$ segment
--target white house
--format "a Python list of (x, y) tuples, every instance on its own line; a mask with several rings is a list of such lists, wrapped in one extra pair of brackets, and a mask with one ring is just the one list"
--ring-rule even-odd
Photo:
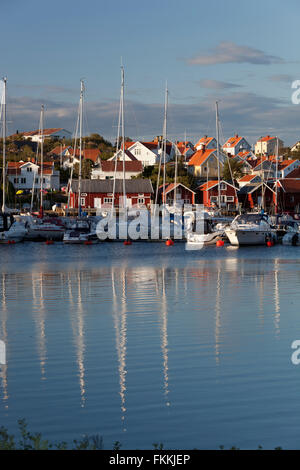
[[(277, 143), (277, 137), (268, 135), (258, 139), (255, 145), (255, 154), (258, 155), (271, 155), (276, 153)], [(282, 140), (278, 139), (278, 145), (279, 149), (283, 147), (283, 143), (284, 144)]]
[[(123, 179), (123, 161), (101, 161), (98, 167), (92, 169), (91, 174), (91, 179), (113, 179), (114, 177), (117, 179)], [(125, 160), (125, 179), (130, 179), (140, 174), (143, 170), (143, 166), (141, 162), (137, 160), (131, 161)]]
[(283, 160), (283, 161), (278, 163), (278, 168), (279, 172), (278, 177), (279, 177), (283, 179), (293, 171), (300, 167), (300, 161), (298, 160), (294, 160), (290, 159), (292, 160)]
[[(38, 188), (41, 184), (41, 170), (40, 165), (29, 161), (27, 162), (20, 161), (18, 162), (8, 162), (6, 173), (9, 181), (11, 182), (16, 190), (32, 190), (33, 187)], [(54, 163), (50, 162), (44, 162), (43, 167), (43, 189), (48, 190), (60, 190), (60, 172), (54, 169)]]
[[(152, 142), (145, 142), (135, 141), (137, 142), (127, 143), (126, 148), (130, 153), (134, 157), (143, 164), (143, 167), (155, 165), (159, 163), (160, 156), (164, 155), (163, 154), (162, 143), (158, 141)], [(168, 142), (166, 145), (166, 162), (173, 158), (175, 154), (175, 150), (173, 144)], [(120, 159), (122, 158), (122, 149), (110, 159), (114, 160), (115, 158)], [(126, 159), (128, 160), (133, 159), (127, 155)], [(162, 158), (162, 164), (163, 162), (163, 157)]]
[(203, 136), (205, 137), (200, 138), (195, 146), (196, 150), (201, 150), (204, 145), (206, 149), (216, 149), (217, 147), (217, 142), (215, 138), (213, 137), (209, 137), (206, 135)]
[[(62, 128), (49, 128), (43, 130), (43, 135), (44, 139), (71, 139), (72, 137), (72, 133)], [(34, 130), (36, 131), (24, 132), (23, 135), (25, 139), (29, 139), (34, 142), (41, 142), (41, 134), (39, 130)]]
[(244, 137), (239, 136), (236, 134), (235, 136), (228, 139), (223, 146), (223, 151), (234, 156), (241, 152), (242, 151), (249, 151), (251, 150), (251, 146), (246, 140)]

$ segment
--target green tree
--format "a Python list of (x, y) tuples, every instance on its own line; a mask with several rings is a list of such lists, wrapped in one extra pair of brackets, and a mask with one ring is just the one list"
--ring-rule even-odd
[(225, 181), (230, 181), (238, 179), (243, 176), (243, 170), (242, 172), (243, 163), (238, 161), (231, 158), (226, 160), (223, 168), (222, 177)]

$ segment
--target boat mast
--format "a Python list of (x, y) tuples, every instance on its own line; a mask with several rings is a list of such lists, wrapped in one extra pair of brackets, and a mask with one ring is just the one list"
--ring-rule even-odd
[(219, 124), (218, 105), (218, 101), (215, 102), (216, 114), (216, 128), (217, 148), (217, 159), (218, 179), (218, 207), (220, 210), (221, 206), (221, 201), (220, 182), (220, 164), (219, 145)]
[(126, 211), (126, 199), (127, 199), (126, 195), (125, 174), (125, 134), (124, 113), (124, 68), (122, 64), (121, 66), (121, 123), (122, 143), (122, 150), (123, 170), (123, 202), (124, 208)]
[(80, 92), (80, 102), (79, 111), (80, 109), (79, 118), (79, 131), (80, 135), (79, 142), (79, 169), (78, 188), (78, 216), (81, 216), (81, 190), (82, 168), (82, 138), (83, 116), (83, 102), (84, 84), (83, 80), (80, 80), (81, 85)]
[(43, 152), (44, 132), (44, 105), (42, 105), (41, 108), (40, 128), (41, 146), (41, 164), (40, 179), (41, 177), (40, 184), (40, 216), (43, 217)]
[(4, 86), (2, 102), (3, 108), (3, 160), (3, 190), (2, 209), (2, 213), (6, 212), (5, 211), (5, 193), (6, 173), (6, 87), (7, 79), (5, 76), (3, 79)]
[(167, 83), (166, 81), (165, 97), (164, 116), (163, 137), (163, 162), (164, 166), (163, 171), (163, 204), (167, 203), (166, 202), (165, 194), (166, 168), (166, 153), (167, 133), (167, 118), (168, 98), (168, 90)]
[(278, 160), (279, 148), (279, 144), (278, 137), (276, 137), (276, 170), (275, 187), (275, 216), (278, 212)]

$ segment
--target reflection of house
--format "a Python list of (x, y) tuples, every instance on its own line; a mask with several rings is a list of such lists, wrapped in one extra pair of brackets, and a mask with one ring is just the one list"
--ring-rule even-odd
[(239, 136), (236, 134), (235, 136), (228, 139), (223, 146), (223, 150), (225, 153), (230, 154), (234, 156), (241, 152), (242, 151), (249, 151), (251, 150), (251, 146), (246, 140), (244, 137)]
[[(85, 179), (81, 181), (81, 205), (82, 209), (111, 207), (113, 197), (114, 181), (109, 179), (97, 179), (87, 180)], [(129, 180), (125, 180), (126, 200), (126, 205), (128, 208), (134, 205), (144, 205), (148, 207), (150, 205), (153, 192), (151, 181), (147, 179), (133, 179)], [(115, 207), (123, 207), (123, 180), (115, 180), (115, 194), (114, 203)], [(70, 189), (70, 208), (78, 208), (78, 180), (73, 180)]]
[[(91, 175), (91, 179), (113, 179), (114, 177), (117, 179), (123, 179), (123, 161), (100, 161), (99, 165), (95, 168), (92, 169)], [(125, 175), (125, 179), (131, 179), (139, 174), (143, 171), (143, 167), (140, 161), (134, 160), (136, 161), (125, 161), (124, 164)]]
[(174, 205), (174, 199), (176, 199), (176, 204), (195, 204), (195, 192), (185, 186), (181, 183), (171, 183), (165, 185), (165, 191), (163, 191), (163, 185), (161, 186), (159, 191), (161, 202), (164, 202), (170, 205)]
[[(30, 190), (34, 187), (36, 188), (40, 186), (41, 182), (40, 176), (41, 170), (39, 165), (32, 162), (26, 162), (20, 161), (18, 162), (8, 162), (7, 169), (7, 176), (9, 180), (13, 185), (16, 190)], [(60, 186), (60, 176), (59, 171), (55, 170), (53, 162), (44, 162), (43, 167), (43, 188), (46, 189), (59, 190)]]
[[(209, 207), (218, 206), (219, 188), (217, 179), (212, 181), (208, 181), (197, 188), (199, 192), (200, 199), (200, 203), (204, 204), (204, 206)], [(227, 182), (222, 180), (220, 183), (220, 201), (221, 207), (225, 208), (230, 211), (236, 209), (238, 202), (237, 194), (236, 189), (233, 185)]]
[[(277, 137), (268, 135), (259, 139), (258, 139), (255, 145), (255, 154), (258, 155), (262, 155), (266, 154), (270, 155), (276, 153), (277, 143)], [(283, 141), (279, 139), (278, 140), (278, 147), (281, 148), (283, 147)]]
[[(206, 149), (204, 146), (202, 149), (197, 151), (191, 158), (188, 163), (188, 171), (192, 173), (197, 177), (208, 178), (216, 178), (218, 175), (218, 166), (217, 149)], [(226, 158), (224, 154), (220, 152), (220, 173), (222, 173), (223, 162)]]

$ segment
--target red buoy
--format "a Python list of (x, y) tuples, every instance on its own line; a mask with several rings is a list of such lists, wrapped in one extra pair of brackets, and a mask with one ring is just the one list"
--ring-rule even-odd
[(52, 245), (54, 243), (53, 240), (46, 240), (46, 245)]
[(223, 247), (224, 245), (224, 241), (223, 240), (219, 240), (216, 242), (216, 246), (219, 247)]
[(173, 246), (174, 245), (174, 241), (169, 239), (168, 239), (165, 244), (167, 245), (165, 246)]
[(84, 240), (84, 245), (92, 245), (92, 241), (90, 240), (86, 240), (85, 242)]
[(267, 246), (269, 247), (273, 247), (274, 246), (274, 242), (269, 240), (267, 242)]
[(129, 240), (125, 240), (124, 243), (124, 245), (128, 246), (126, 245), (132, 245), (132, 242)]

